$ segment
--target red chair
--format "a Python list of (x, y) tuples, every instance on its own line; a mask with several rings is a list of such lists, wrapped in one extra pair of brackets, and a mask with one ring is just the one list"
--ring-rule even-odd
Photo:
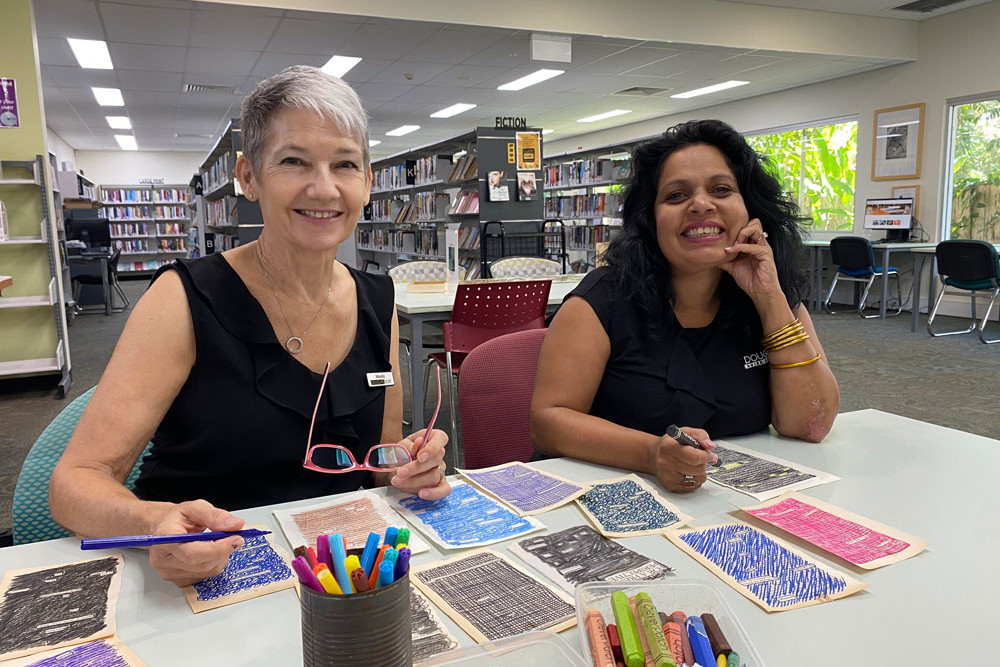
[(534, 450), (530, 435), (530, 407), (537, 370), (537, 360), (547, 329), (533, 329), (500, 336), (484, 343), (468, 354), (463, 364), (459, 383), (459, 405), (461, 417), (464, 455), (464, 467), (472, 469), (484, 468), (512, 461), (529, 462)]
[(430, 374), (428, 369), (435, 363), (447, 372), (451, 381), (448, 383), (451, 427), (450, 437), (452, 445), (448, 451), (455, 452), (453, 466), (461, 464), (462, 458), (458, 455), (456, 393), (454, 383), (469, 352), (481, 344), (496, 337), (519, 331), (544, 328), (545, 314), (552, 280), (518, 281), (461, 283), (458, 287), (450, 321), (443, 324), (444, 340), (444, 352), (428, 354), (424, 376), (425, 392)]

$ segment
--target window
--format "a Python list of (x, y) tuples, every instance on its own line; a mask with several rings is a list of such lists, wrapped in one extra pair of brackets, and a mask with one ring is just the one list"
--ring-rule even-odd
[(856, 162), (857, 156), (857, 120), (846, 120), (830, 124), (790, 129), (746, 137), (751, 146), (771, 160), (776, 175), (782, 183), (789, 197), (798, 204), (804, 216), (812, 219), (812, 229), (819, 231), (853, 231)]
[(952, 104), (951, 108), (949, 153), (951, 167), (947, 213), (949, 238), (984, 240), (993, 243), (1000, 243), (1000, 98), (995, 93), (991, 99)]

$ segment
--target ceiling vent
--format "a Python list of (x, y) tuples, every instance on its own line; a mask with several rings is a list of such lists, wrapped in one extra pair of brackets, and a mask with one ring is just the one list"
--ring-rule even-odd
[(669, 88), (661, 88), (637, 86), (618, 91), (612, 94), (627, 96), (652, 96), (670, 90)]
[(231, 86), (220, 86), (200, 84), (192, 84), (188, 83), (183, 86), (182, 92), (187, 93), (217, 93), (229, 95), (237, 94), (235, 88)]
[(182, 132), (178, 132), (174, 134), (174, 138), (183, 139), (211, 139), (214, 135), (210, 133), (198, 133)]
[(948, 7), (966, 1), (964, 0), (916, 0), (890, 9), (900, 11), (904, 11), (922, 13), (930, 13), (942, 8)]

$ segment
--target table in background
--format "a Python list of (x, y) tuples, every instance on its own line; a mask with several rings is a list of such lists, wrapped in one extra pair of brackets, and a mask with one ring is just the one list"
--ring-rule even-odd
[[(108, 278), (108, 266), (111, 255), (111, 251), (101, 252), (95, 252), (91, 251), (89, 252), (74, 254), (68, 254), (67, 257), (69, 264), (84, 265), (93, 265), (94, 262), (99, 263), (99, 268), (102, 281), (102, 293), (104, 301), (104, 311), (106, 315), (112, 315), (112, 299), (111, 288)], [(86, 312), (79, 309), (81, 304), (77, 303), (78, 312)]]
[(822, 306), (823, 296), (823, 282), (822, 278), (823, 264), (823, 251), (829, 248), (830, 244), (830, 239), (808, 239), (803, 241), (804, 246), (808, 249), (810, 256), (811, 268), (813, 275), (813, 287), (809, 305), (810, 309), (815, 312), (820, 310)]
[(0, 275), (0, 294), (2, 294), (3, 289), (12, 286), (13, 282), (13, 276)]
[[(424, 427), (423, 362), (424, 358), (423, 339), (423, 323), (430, 321), (446, 321), (450, 318), (456, 292), (417, 293), (408, 293), (405, 283), (395, 283), (395, 302), (397, 313), (408, 319), (411, 324), (410, 362), (409, 367), (413, 410), (412, 425), (414, 432)], [(536, 276), (520, 278), (516, 280), (552, 280), (548, 302), (550, 307), (559, 305), (567, 294), (578, 285), (584, 274), (568, 274), (555, 276)]]
[[(933, 251), (937, 244), (933, 242), (878, 242), (873, 244), (873, 249), (882, 251), (882, 296), (880, 306), (880, 316), (883, 321), (886, 317), (888, 294), (888, 280), (884, 278), (888, 272), (890, 254), (894, 251), (904, 251), (913, 253), (918, 250), (928, 248)], [(913, 309), (919, 316), (919, 302), (914, 301)], [(919, 279), (915, 268), (914, 275), (914, 280)], [(914, 286), (914, 294), (919, 290)]]
[[(672, 577), (701, 580), (713, 586), (731, 606), (768, 667), (799, 667), (803, 665), (890, 665), (923, 664), (929, 656), (961, 655), (961, 664), (993, 664), (996, 652), (990, 641), (998, 616), (993, 597), (996, 553), (1000, 550), (1000, 494), (995, 493), (995, 471), (1000, 468), (1000, 442), (878, 411), (864, 410), (840, 415), (825, 443), (811, 444), (766, 433), (732, 439), (734, 443), (838, 475), (842, 479), (803, 492), (929, 541), (929, 549), (911, 559), (872, 571), (854, 571), (854, 576), (871, 586), (860, 593), (825, 604), (769, 614), (726, 585), (660, 535), (621, 539), (620, 543), (675, 568)], [(151, 667), (210, 665), (301, 665), (300, 611), (295, 592), (287, 590), (195, 615), (180, 590), (158, 578), (143, 550), (125, 551), (126, 566), (117, 611), (117, 634)], [(699, 526), (734, 520), (734, 506), (756, 504), (753, 498), (710, 483), (691, 495), (665, 494)], [(77, 540), (65, 539), (0, 549), (0, 571), (63, 563), (98, 555), (79, 551)], [(621, 470), (565, 459), (553, 459), (533, 464), (576, 481), (598, 480), (622, 474)], [(552, 531), (589, 523), (573, 504), (536, 516)], [(289, 549), (269, 507), (236, 512), (250, 523), (266, 523), (274, 533), (275, 542)], [(463, 552), (432, 550), (413, 557), (418, 565)], [(463, 646), (474, 642), (440, 611), (444, 623)], [(807, 549), (817, 560), (844, 571), (852, 570), (842, 562)], [(579, 651), (579, 630), (573, 627), (562, 636)], [(959, 633), (944, 631), (943, 617), (952, 618)], [(314, 499), (278, 506), (285, 508), (316, 503)], [(505, 552), (511, 541), (490, 547)]]

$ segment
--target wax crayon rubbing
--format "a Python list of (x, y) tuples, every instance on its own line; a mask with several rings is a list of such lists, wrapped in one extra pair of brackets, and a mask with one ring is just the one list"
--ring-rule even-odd
[(717, 445), (713, 451), (719, 458), (718, 463), (706, 465), (706, 473), (713, 480), (736, 489), (754, 494), (779, 489), (811, 479), (815, 476), (778, 463), (755, 457), (747, 453), (736, 451)]
[(294, 573), (281, 557), (272, 549), (265, 536), (246, 537), (244, 546), (230, 556), (229, 563), (223, 572), (193, 585), (199, 600), (211, 600), (245, 591), (276, 582), (288, 580)]
[(42, 569), (14, 576), (0, 603), (0, 655), (36, 647), (53, 646), (90, 637), (105, 629), (109, 600), (109, 589), (122, 561), (116, 556)]
[(414, 663), (418, 663), (436, 654), (456, 648), (458, 644), (457, 640), (449, 633), (439, 618), (428, 600), (415, 588), (410, 588), (411, 627), (412, 645), (412, 658)]
[(545, 508), (571, 498), (575, 494), (581, 491), (584, 487), (553, 477), (522, 463), (518, 463), (496, 469), (483, 471), (462, 471), (464, 475), (486, 490), (522, 512), (531, 512)]
[(838, 593), (846, 588), (847, 583), (844, 579), (822, 569), (778, 544), (758, 530), (748, 526), (731, 524), (700, 530), (692, 530), (680, 536), (681, 540), (744, 586), (756, 597), (773, 607), (784, 607), (821, 598)]
[(794, 498), (787, 498), (769, 507), (745, 510), (753, 515), (851, 562), (857, 564), (866, 563), (901, 552), (910, 546), (907, 542), (892, 537)]
[(292, 512), (291, 517), (309, 544), (315, 544), (318, 535), (338, 532), (344, 535), (348, 549), (364, 547), (368, 533), (372, 531), (382, 532), (389, 526), (369, 498), (361, 497), (350, 502), (301, 512)]
[(624, 480), (607, 484), (598, 484), (585, 494), (576, 500), (597, 519), (607, 532), (616, 533), (633, 532), (662, 529), (679, 522), (680, 518), (673, 512), (664, 506), (648, 491), (633, 480)]
[(86, 644), (76, 646), (56, 655), (32, 663), (27, 667), (129, 667), (129, 662), (112, 646), (104, 641), (96, 641)]
[(467, 484), (455, 484), (450, 495), (438, 500), (424, 500), (414, 495), (398, 501), (399, 506), (412, 512), (415, 519), (424, 523), (435, 532), (447, 546), (466, 547), (514, 537), (536, 529), (536, 524), (515, 514)]

